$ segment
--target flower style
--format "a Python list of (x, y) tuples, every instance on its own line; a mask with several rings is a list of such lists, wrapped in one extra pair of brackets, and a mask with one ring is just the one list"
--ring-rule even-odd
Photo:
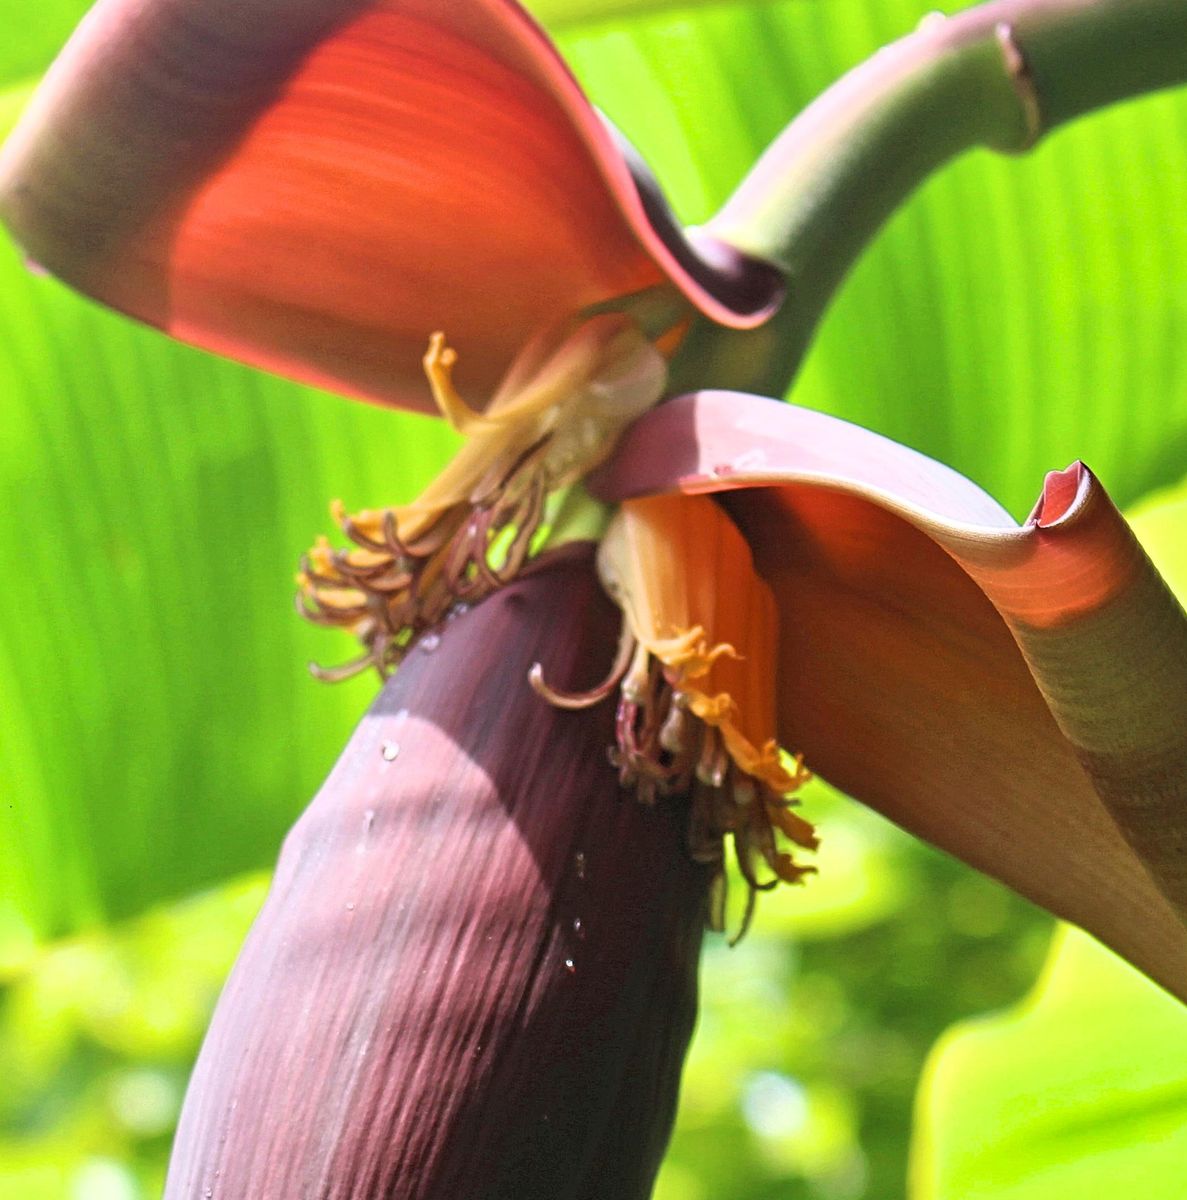
[[(1021, 528), (974, 485), (926, 458), (834, 418), (727, 391), (668, 397), (667, 369), (694, 314), (739, 330), (762, 323), (780, 302), (781, 275), (706, 231), (680, 232), (529, 17), (507, 0), (102, 0), (58, 62), (0, 159), (1, 211), (35, 260), (88, 293), (199, 346), (380, 403), (443, 413), (469, 440), (441, 477), (412, 505), (337, 516), (352, 549), (318, 542), (301, 569), (302, 607), (314, 620), (351, 629), (388, 683), (321, 792), (287, 840), (272, 893), (221, 1000), (183, 1114), (167, 1195), (334, 1196), (644, 1196), (663, 1149), (695, 1002), (695, 957), (704, 918), (721, 925), (722, 841), (730, 838), (749, 892), (803, 876), (815, 833), (792, 806), (806, 767), (1095, 935), (1186, 1000), (1187, 621), (1096, 481), (1082, 465), (1050, 475), (1035, 515)], [(583, 481), (612, 514), (597, 549), (563, 538), (566, 491)]]

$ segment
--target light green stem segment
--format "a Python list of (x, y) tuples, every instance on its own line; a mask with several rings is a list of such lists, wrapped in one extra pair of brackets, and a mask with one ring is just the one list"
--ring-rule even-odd
[(539, 534), (539, 539), (532, 549), (536, 553), (575, 541), (600, 541), (613, 514), (613, 508), (593, 498), (581, 483), (576, 483), (550, 499), (550, 506)]
[[(780, 394), (791, 380), (833, 293), (865, 245), (909, 193), (933, 171), (966, 149), (981, 146), (1012, 153), (1028, 150), (1042, 134), (1082, 114), (1134, 95), (1187, 82), (1187, 0), (993, 0), (946, 18), (938, 13), (924, 19), (917, 31), (882, 50), (825, 91), (773, 143), (706, 230), (728, 244), (782, 267), (788, 279), (788, 297), (772, 328), (754, 334), (720, 338), (705, 332), (693, 338), (681, 376), (728, 375), (730, 384)], [(777, 370), (763, 350), (763, 337), (779, 345)]]

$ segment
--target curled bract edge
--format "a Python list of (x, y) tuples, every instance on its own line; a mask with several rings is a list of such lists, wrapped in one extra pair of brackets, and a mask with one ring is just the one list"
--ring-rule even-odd
[(607, 501), (665, 493), (715, 493), (746, 537), (779, 606), (779, 740), (801, 751), (812, 770), (907, 828), (1089, 931), (1182, 999), (1187, 990), (1187, 617), (1096, 478), (1081, 463), (1050, 475), (1032, 518), (1020, 525), (977, 486), (945, 466), (838, 418), (735, 393), (709, 392), (681, 397), (648, 414), (628, 432), (614, 458), (589, 479), (590, 491)]

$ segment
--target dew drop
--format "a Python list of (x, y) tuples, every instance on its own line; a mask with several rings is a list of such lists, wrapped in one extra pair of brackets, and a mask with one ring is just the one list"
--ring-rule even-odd
[(580, 939), (584, 939), (585, 935), (585, 929), (581, 917), (577, 917), (573, 919), (572, 927), (575, 935)]
[(431, 653), (437, 649), (440, 643), (440, 635), (434, 632), (429, 632), (422, 637), (419, 644), (422, 651), (427, 654)]
[(571, 957), (564, 960), (564, 965), (567, 971), (571, 974), (575, 974), (576, 970), (576, 966), (574, 961)]
[(381, 752), (384, 760), (388, 762), (394, 761), (398, 756), (400, 752), (400, 748), (399, 744), (393, 741), (385, 741), (382, 746)]
[(459, 602), (452, 606), (448, 611), (446, 615), (446, 621), (452, 621), (470, 611), (470, 605), (463, 602)]
[(575, 853), (575, 866), (576, 874), (578, 879), (584, 880), (586, 876), (586, 855), (582, 850)]
[(356, 906), (354, 902), (349, 902), (345, 905), (346, 911), (350, 912), (354, 911)]
[(366, 809), (363, 815), (363, 829), (364, 833), (369, 833), (374, 825), (375, 815), (375, 809)]

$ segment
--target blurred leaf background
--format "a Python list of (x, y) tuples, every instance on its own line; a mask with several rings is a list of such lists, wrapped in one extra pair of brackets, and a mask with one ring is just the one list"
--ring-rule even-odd
[[(353, 508), (410, 498), (450, 452), (452, 437), (433, 422), (354, 405), (187, 350), (98, 309), (32, 270), (10, 243), (0, 244), (0, 705), (0, 1196), (17, 1200), (134, 1200), (157, 1195), (186, 1073), (223, 975), (260, 900), (281, 836), (321, 779), (375, 686), (367, 679), (328, 689), (305, 675), (306, 660), (336, 661), (350, 649), (291, 615), (292, 571), (337, 496)], [(765, 897), (753, 933), (733, 952), (715, 941), (704, 958), (702, 1017), (658, 1200), (896, 1200), (926, 1200), (1179, 1196), (1187, 1090), (1187, 1024), (1176, 1006), (1098, 949), (1068, 940), (1024, 1007), (946, 1033), (914, 1094), (927, 1053), (949, 1026), (1020, 1000), (1046, 955), (1047, 919), (817, 784), (808, 804), (826, 834), (819, 879), (787, 896)], [(1187, 94), (1141, 99), (1062, 131), (1024, 160), (972, 154), (927, 184), (884, 230), (831, 308), (793, 398), (871, 426), (960, 468), (1024, 516), (1047, 470), (1084, 457), (1123, 505), (1138, 505), (1142, 535), (1187, 595), (1187, 492), (1172, 490), (1187, 470), (1187, 225)], [(705, 219), (784, 122), (831, 81), (936, 6), (909, 0), (754, 0), (744, 3), (537, 0), (534, 6), (596, 101), (651, 161), (685, 221)], [(0, 0), (0, 124), (6, 127), (84, 8), (81, 0)]]

